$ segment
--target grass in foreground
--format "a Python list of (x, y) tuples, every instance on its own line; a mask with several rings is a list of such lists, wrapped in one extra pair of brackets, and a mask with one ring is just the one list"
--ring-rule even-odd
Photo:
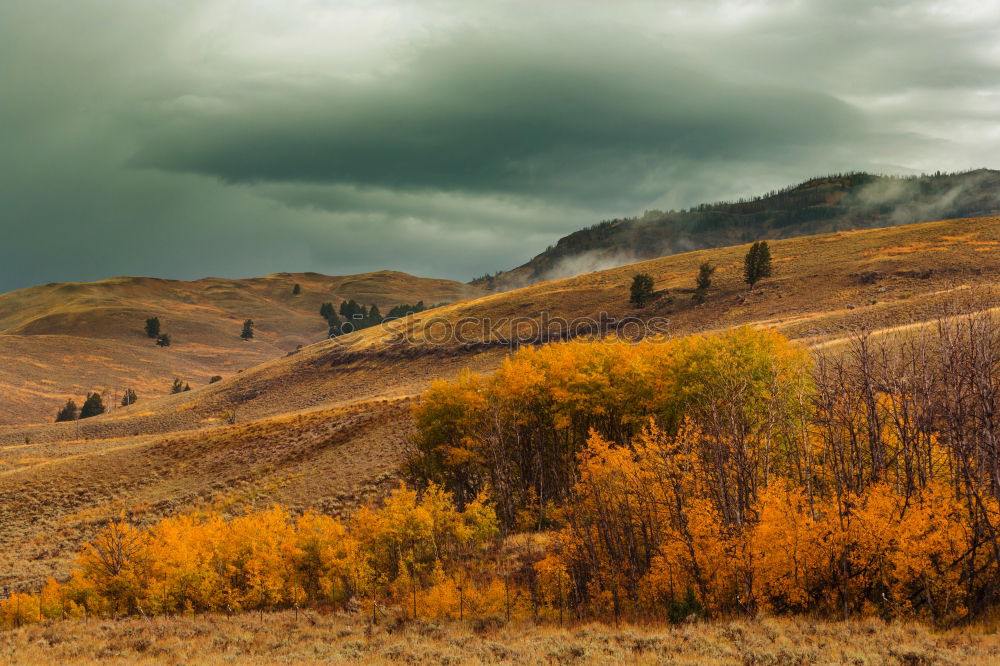
[(940, 632), (919, 623), (887, 623), (874, 619), (845, 622), (814, 621), (806, 617), (725, 620), (677, 625), (633, 626), (582, 625), (563, 628), (525, 624), (498, 626), (483, 622), (412, 622), (399, 626), (380, 626), (372, 630), (365, 616), (283, 611), (278, 613), (164, 618), (63, 622), (30, 626), (0, 634), (0, 662), (24, 664), (80, 663), (131, 664), (174, 663), (320, 664), (325, 663), (389, 664), (570, 663), (645, 664), (996, 664), (1000, 658), (1000, 637), (993, 628), (971, 627)]

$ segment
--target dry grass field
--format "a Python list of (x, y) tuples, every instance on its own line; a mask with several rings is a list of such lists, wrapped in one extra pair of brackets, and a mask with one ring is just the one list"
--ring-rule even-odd
[[(213, 375), (227, 376), (325, 338), (328, 328), (318, 312), (322, 303), (352, 299), (387, 310), (398, 304), (451, 302), (480, 294), (477, 289), (453, 281), (419, 278), (390, 270), (360, 275), (332, 277), (312, 273), (282, 274), (244, 280), (204, 279), (191, 282), (133, 277), (117, 278), (94, 283), (67, 283), (38, 286), (0, 295), (0, 388), (6, 397), (0, 408), (0, 424), (50, 422), (56, 411), (71, 396), (79, 403), (87, 392), (108, 390), (112, 406), (116, 405), (126, 387), (133, 387), (145, 399), (167, 394), (174, 376), (196, 385), (205, 385)], [(172, 339), (171, 347), (158, 347), (143, 331), (146, 318), (156, 316)], [(247, 342), (239, 337), (243, 321), (249, 318), (255, 321), (255, 338)], [(292, 294), (295, 283), (301, 286), (301, 294)]]
[(428, 623), (419, 621), (373, 628), (362, 614), (279, 613), (142, 619), (73, 621), (15, 629), (0, 640), (0, 662), (26, 664), (451, 664), (743, 664), (849, 664), (857, 666), (892, 664), (906, 666), (930, 664), (980, 666), (1000, 661), (1000, 636), (994, 630), (982, 627), (936, 631), (918, 623), (886, 623), (874, 619), (850, 622), (824, 622), (804, 617), (721, 620), (678, 625), (634, 626), (580, 625), (565, 627), (480, 621)]
[[(313, 508), (339, 515), (376, 498), (398, 481), (398, 466), (407, 454), (411, 402), (436, 377), (454, 377), (464, 369), (490, 373), (509, 352), (505, 346), (426, 341), (433, 327), (471, 317), (490, 319), (495, 338), (509, 335), (512, 318), (629, 316), (669, 318), (671, 335), (747, 324), (774, 327), (791, 337), (813, 345), (835, 342), (860, 323), (884, 329), (920, 323), (970, 306), (966, 296), (995, 287), (1000, 267), (1000, 218), (947, 221), (772, 242), (776, 273), (749, 293), (742, 281), (743, 246), (678, 255), (456, 303), (338, 340), (325, 340), (294, 351), (298, 338), (279, 335), (278, 321), (323, 333), (318, 303), (343, 297), (375, 299), (376, 291), (336, 291), (316, 275), (273, 276), (226, 288), (226, 299), (255, 299), (260, 339), (246, 344), (237, 337), (243, 305), (190, 305), (187, 333), (176, 318), (178, 297), (157, 296), (160, 309), (123, 291), (117, 298), (131, 309), (115, 338), (73, 336), (65, 351), (87, 348), (95, 372), (117, 373), (124, 385), (163, 381), (187, 367), (193, 391), (154, 398), (151, 391), (136, 405), (77, 423), (0, 426), (0, 588), (33, 589), (49, 575), (66, 575), (72, 554), (111, 517), (123, 512), (145, 525), (165, 516), (202, 509), (234, 513), (279, 502), (297, 511)], [(293, 626), (289, 615), (266, 616), (263, 631), (252, 617), (110, 622), (24, 629), (0, 640), (0, 659), (50, 661), (188, 662), (195, 654), (207, 661), (307, 662), (316, 661), (472, 663), (485, 660), (525, 663), (573, 661), (717, 663), (811, 663), (821, 657), (849, 663), (991, 663), (999, 649), (993, 635), (938, 634), (915, 625), (813, 624), (805, 620), (721, 623), (664, 629), (498, 629), (480, 637), (472, 628), (412, 626), (402, 632), (366, 638), (360, 619), (317, 616)], [(32, 315), (30, 293), (0, 296), (0, 385), (17, 400), (64, 400), (69, 374), (80, 365), (47, 349), (63, 337), (37, 333), (49, 315)], [(396, 284), (385, 302), (458, 297), (462, 286), (436, 280), (434, 285)], [(159, 315), (181, 342), (167, 350), (153, 348), (140, 329), (146, 312)], [(653, 275), (657, 297), (639, 311), (628, 304), (628, 285), (637, 271)], [(719, 268), (705, 305), (690, 300), (698, 265), (708, 259)], [(268, 305), (290, 299), (294, 281), (317, 302), (265, 314)], [(222, 382), (204, 386), (194, 369), (226, 375)], [(177, 365), (157, 366), (148, 355), (176, 353)], [(393, 343), (394, 329), (407, 328), (413, 343)], [(200, 325), (211, 345), (193, 342)], [(464, 342), (482, 342), (471, 327)], [(31, 409), (15, 420), (39, 420)], [(480, 653), (492, 644), (508, 652)]]

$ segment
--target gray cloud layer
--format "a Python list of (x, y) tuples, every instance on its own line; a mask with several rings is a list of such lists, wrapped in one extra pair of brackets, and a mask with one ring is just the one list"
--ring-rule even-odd
[(256, 275), (285, 269), (344, 273), (387, 268), (462, 279), (520, 263), (561, 235), (603, 218), (751, 193), (841, 168), (904, 171), (994, 166), (1000, 142), (1000, 8), (994, 3), (821, 1), (549, 3), (543, 11), (527, 3), (358, 3), (315, 0), (166, 2), (6, 0), (0, 11), (0, 290), (57, 280), (97, 279), (122, 273), (179, 277)]

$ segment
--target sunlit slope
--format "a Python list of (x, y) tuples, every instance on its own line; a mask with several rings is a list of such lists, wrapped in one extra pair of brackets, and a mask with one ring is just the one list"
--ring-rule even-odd
[[(537, 341), (538, 327), (511, 331), (517, 323), (548, 318), (622, 321), (630, 317), (667, 323), (671, 334), (678, 335), (745, 324), (773, 326), (792, 337), (811, 343), (832, 339), (859, 325), (890, 327), (925, 321), (944, 312), (975, 287), (995, 285), (1000, 267), (1000, 217), (945, 221), (874, 230), (838, 233), (771, 242), (775, 273), (750, 291), (742, 278), (742, 263), (747, 245), (682, 254), (456, 303), (334, 340), (325, 340), (228, 377), (225, 381), (184, 394), (144, 403), (84, 422), (79, 426), (88, 437), (113, 436), (135, 432), (160, 432), (214, 423), (220, 410), (235, 409), (242, 419), (258, 418), (309, 407), (418, 392), (437, 374), (449, 374), (467, 366), (489, 370), (508, 352), (504, 340)], [(627, 302), (631, 277), (639, 271), (653, 275), (657, 295), (647, 307), (638, 310)], [(691, 299), (697, 267), (708, 260), (718, 267), (705, 304), (697, 306)], [(63, 438), (78, 426), (49, 424), (31, 430), (35, 439)], [(0, 442), (23, 438), (21, 428), (0, 428)]]
[[(743, 245), (685, 253), (487, 296), (416, 316), (406, 323), (412, 339), (441, 338), (432, 320), (445, 319), (454, 325), (466, 318), (489, 319), (486, 339), (513, 335), (504, 322), (540, 318), (542, 313), (570, 321), (584, 316), (598, 321), (603, 312), (616, 321), (632, 316), (669, 318), (671, 332), (678, 334), (750, 324), (774, 326), (791, 337), (810, 339), (837, 335), (862, 321), (874, 326), (890, 326), (927, 319), (956, 298), (956, 290), (997, 282), (1000, 265), (1000, 217), (930, 222), (882, 229), (834, 233), (770, 242), (773, 258), (773, 277), (761, 281), (752, 292), (743, 281), (743, 259), (750, 245)], [(628, 303), (631, 278), (640, 271), (652, 275), (657, 295), (647, 307), (638, 310)], [(698, 306), (692, 300), (699, 265), (707, 261), (717, 267), (706, 303)], [(462, 325), (463, 341), (480, 328)], [(378, 342), (370, 335), (359, 346)]]
[[(79, 402), (86, 392), (108, 390), (111, 401), (127, 387), (135, 388), (142, 399), (165, 394), (174, 376), (198, 386), (215, 374), (225, 376), (325, 338), (327, 325), (318, 313), (322, 303), (353, 299), (385, 309), (398, 304), (451, 302), (478, 294), (477, 290), (453, 281), (419, 278), (399, 272), (384, 271), (359, 275), (331, 277), (313, 273), (276, 275), (243, 280), (206, 279), (190, 282), (144, 278), (117, 278), (94, 283), (69, 283), (40, 286), (0, 295), (0, 387), (7, 398), (0, 405), (0, 424), (48, 421), (66, 399), (73, 396)], [(171, 347), (158, 347), (142, 330), (147, 317), (159, 317), (164, 332), (171, 334)], [(255, 322), (255, 337), (249, 342), (239, 338), (244, 319)], [(300, 294), (293, 294), (294, 284), (300, 284)]]
[[(775, 274), (750, 292), (742, 280), (743, 246), (683, 254), (457, 303), (337, 340), (325, 340), (229, 375), (219, 383), (194, 386), (191, 392), (140, 401), (134, 406), (75, 423), (0, 427), (0, 549), (11, 563), (0, 583), (38, 583), (46, 574), (65, 572), (68, 556), (110, 516), (125, 509), (141, 522), (210, 505), (232, 512), (279, 501), (297, 508), (346, 509), (390, 485), (405, 456), (412, 427), (408, 403), (437, 377), (455, 377), (460, 371), (491, 372), (510, 351), (498, 341), (509, 335), (509, 319), (551, 317), (667, 318), (673, 335), (743, 324), (774, 326), (807, 344), (835, 342), (858, 324), (889, 328), (929, 322), (943, 313), (977, 305), (965, 296), (996, 286), (1000, 259), (1000, 217), (940, 222), (771, 242)], [(644, 309), (628, 304), (628, 285), (637, 271), (652, 274), (659, 295)], [(719, 267), (705, 305), (695, 305), (691, 299), (696, 268), (707, 259)], [(434, 342), (436, 326), (489, 319), (485, 345), (475, 326), (463, 327), (464, 339)], [(409, 342), (396, 342), (400, 328), (408, 331)], [(120, 353), (106, 355), (120, 363)]]

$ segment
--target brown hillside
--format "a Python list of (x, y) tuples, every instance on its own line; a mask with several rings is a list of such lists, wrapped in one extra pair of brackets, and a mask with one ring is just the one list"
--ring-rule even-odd
[[(928, 321), (947, 312), (972, 306), (964, 296), (996, 286), (1000, 259), (1000, 218), (980, 218), (773, 241), (774, 275), (750, 293), (742, 282), (742, 246), (677, 255), (454, 304), (340, 339), (319, 342), (187, 393), (151, 400), (79, 423), (0, 427), (0, 550), (8, 560), (0, 564), (0, 586), (36, 584), (47, 573), (66, 573), (66, 556), (115, 512), (125, 509), (142, 522), (208, 505), (232, 511), (279, 501), (298, 509), (342, 510), (390, 485), (405, 454), (411, 427), (407, 403), (436, 377), (451, 377), (465, 368), (488, 373), (509, 351), (501, 345), (427, 343), (429, 324), (479, 317), (502, 323), (488, 339), (508, 334), (510, 317), (539, 318), (542, 312), (568, 317), (609, 315), (618, 320), (631, 315), (668, 317), (673, 335), (745, 324), (773, 326), (809, 344), (840, 340), (850, 328), (863, 323), (885, 328)], [(642, 311), (628, 305), (628, 284), (639, 271), (651, 273), (659, 296)], [(697, 266), (707, 259), (720, 267), (706, 303), (698, 307), (690, 300)], [(413, 343), (389, 344), (395, 329), (410, 329)], [(105, 352), (110, 362), (123, 363), (113, 349)], [(236, 413), (236, 425), (224, 425), (226, 413)]]
[[(166, 394), (174, 376), (198, 386), (214, 375), (226, 376), (325, 338), (327, 326), (318, 313), (322, 303), (351, 299), (386, 310), (394, 305), (422, 300), (429, 304), (454, 301), (479, 294), (475, 288), (445, 280), (419, 278), (398, 272), (382, 271), (360, 275), (330, 277), (313, 273), (276, 275), (242, 280), (208, 278), (191, 282), (132, 277), (116, 278), (94, 283), (71, 283), (40, 286), (0, 295), (0, 387), (7, 398), (0, 408), (0, 424), (50, 421), (58, 407), (72, 396), (79, 402), (87, 391), (109, 391), (107, 402), (117, 403), (125, 387), (134, 387), (141, 399)], [(172, 346), (160, 349), (142, 332), (146, 317), (159, 316), (163, 330), (171, 335)], [(245, 318), (255, 320), (256, 338), (248, 342), (238, 337)], [(300, 283), (302, 294), (292, 295), (292, 287)]]

